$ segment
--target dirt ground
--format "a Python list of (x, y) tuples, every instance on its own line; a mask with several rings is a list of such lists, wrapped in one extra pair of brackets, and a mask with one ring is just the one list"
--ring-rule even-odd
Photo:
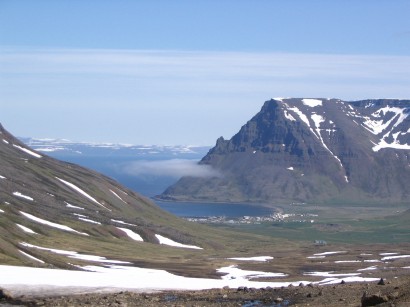
[(303, 286), (291, 286), (284, 288), (273, 288), (255, 289), (250, 288), (226, 289), (217, 289), (198, 291), (168, 291), (153, 293), (138, 293), (125, 291), (116, 293), (99, 293), (50, 297), (9, 297), (5, 290), (0, 301), (0, 306), (133, 306), (145, 306), (149, 307), (168, 306), (239, 306), (247, 307), (266, 306), (280, 307), (287, 306), (362, 306), (400, 307), (410, 306), (410, 276), (403, 276), (384, 282), (384, 286), (377, 283), (355, 283), (324, 286), (309, 285)]

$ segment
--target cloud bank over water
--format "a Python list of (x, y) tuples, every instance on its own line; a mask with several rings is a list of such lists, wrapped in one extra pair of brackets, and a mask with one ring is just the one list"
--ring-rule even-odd
[(145, 161), (147, 160), (136, 161), (128, 163), (122, 167), (122, 171), (130, 175), (137, 176), (143, 176), (147, 175), (156, 176), (161, 176), (179, 178), (184, 176), (199, 177), (203, 178), (216, 177), (221, 177), (221, 173), (208, 165), (200, 165), (197, 160), (177, 159), (173, 159), (169, 160)]

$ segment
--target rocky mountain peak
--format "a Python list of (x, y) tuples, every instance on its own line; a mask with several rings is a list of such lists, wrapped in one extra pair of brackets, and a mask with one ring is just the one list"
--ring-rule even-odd
[(270, 202), (281, 201), (291, 202), (298, 201), (341, 201), (358, 202), (371, 201), (408, 202), (410, 192), (406, 186), (410, 179), (410, 100), (374, 99), (347, 102), (339, 99), (293, 98), (276, 98), (265, 102), (260, 111), (247, 122), (230, 140), (218, 139), (215, 147), (202, 159), (201, 163), (209, 164), (224, 174), (223, 178), (201, 179), (189, 179), (183, 178), (164, 192), (166, 198), (215, 201)]

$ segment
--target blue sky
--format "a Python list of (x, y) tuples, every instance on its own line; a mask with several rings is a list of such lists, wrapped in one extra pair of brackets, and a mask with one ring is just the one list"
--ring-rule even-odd
[(229, 138), (262, 107), (263, 102), (273, 97), (335, 97), (348, 100), (370, 98), (410, 98), (410, 0), (386, 1), (291, 1), (136, 1), (72, 0), (46, 1), (0, 0), (0, 122), (12, 133), (21, 136), (65, 138), (77, 141), (114, 142), (140, 144), (184, 144), (213, 145), (219, 136)]

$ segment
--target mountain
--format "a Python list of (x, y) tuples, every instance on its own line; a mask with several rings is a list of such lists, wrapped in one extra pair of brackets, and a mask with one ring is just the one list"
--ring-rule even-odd
[(78, 264), (101, 263), (127, 263), (164, 262), (164, 257), (173, 257), (175, 263), (187, 253), (191, 254), (196, 250), (215, 250), (218, 246), (212, 239), (221, 235), (205, 227), (182, 220), (162, 210), (148, 199), (122, 186), (117, 182), (94, 171), (69, 163), (59, 161), (29, 147), (9, 133), (0, 125), (0, 264), (29, 265), (76, 269)]
[(410, 100), (380, 99), (375, 100), (345, 101), (338, 99), (292, 99), (276, 98), (265, 102), (260, 112), (249, 121), (229, 141), (219, 137), (216, 144), (200, 162), (216, 169), (222, 176), (211, 178), (197, 178), (183, 177), (175, 185), (171, 186), (159, 197), (163, 199), (195, 201), (277, 203), (341, 203), (410, 203)]

